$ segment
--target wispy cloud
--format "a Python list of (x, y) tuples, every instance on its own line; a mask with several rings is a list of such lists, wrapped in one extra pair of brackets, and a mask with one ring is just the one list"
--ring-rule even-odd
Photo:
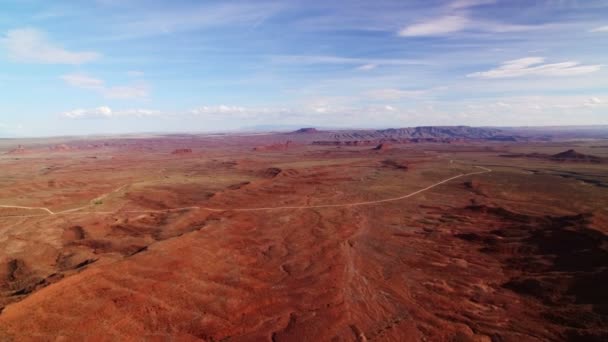
[(546, 29), (553, 26), (550, 24), (528, 25), (512, 24), (491, 21), (472, 19), (466, 14), (456, 14), (431, 19), (407, 26), (398, 32), (398, 36), (407, 37), (443, 36), (464, 31), (477, 32), (499, 33), (520, 32)]
[(397, 100), (407, 98), (411, 98), (418, 97), (425, 94), (427, 92), (424, 90), (404, 90), (392, 88), (387, 88), (385, 89), (378, 89), (369, 91), (366, 95), (372, 99), (383, 100)]
[(509, 78), (531, 76), (574, 76), (596, 72), (601, 69), (601, 65), (583, 65), (578, 62), (570, 61), (558, 63), (544, 64), (545, 58), (541, 57), (528, 57), (519, 59), (507, 61), (503, 63), (497, 68), (486, 71), (471, 73), (466, 77), (491, 79), (500, 78)]
[(148, 87), (146, 83), (139, 83), (130, 85), (114, 86), (107, 87), (104, 81), (100, 79), (92, 77), (88, 75), (80, 73), (73, 74), (68, 74), (61, 76), (61, 79), (65, 81), (69, 85), (78, 88), (90, 90), (97, 92), (107, 98), (112, 99), (129, 99), (144, 98), (148, 96), (149, 92)]
[(590, 32), (594, 33), (603, 32), (608, 32), (608, 25), (604, 26), (597, 27), (595, 28), (590, 30)]
[(21, 28), (8, 31), (5, 36), (0, 40), (7, 50), (9, 58), (15, 62), (32, 63), (59, 64), (82, 64), (96, 60), (101, 56), (99, 53), (88, 51), (77, 52), (68, 50), (50, 41), (44, 32), (33, 28)]
[(75, 119), (109, 118), (124, 117), (143, 117), (158, 116), (163, 114), (159, 111), (155, 110), (141, 109), (114, 110), (107, 106), (102, 106), (97, 108), (85, 109), (76, 109), (62, 113), (61, 115), (66, 118)]
[(129, 16), (127, 21), (119, 21), (115, 26), (119, 33), (115, 38), (122, 39), (138, 38), (148, 36), (177, 33), (217, 27), (236, 26), (255, 27), (282, 9), (283, 5), (276, 2), (261, 1), (254, 3), (248, 3), (244, 2), (236, 3), (221, 2), (214, 4), (179, 6), (174, 6), (160, 10), (151, 10), (137, 11), (133, 16)]
[(448, 7), (454, 9), (461, 9), (479, 6), (483, 5), (487, 5), (496, 3), (496, 0), (456, 0), (449, 4)]
[(105, 86), (104, 81), (96, 78), (91, 77), (85, 74), (75, 73), (77, 74), (68, 74), (61, 76), (61, 79), (71, 86), (80, 88), (89, 89), (103, 89)]
[[(339, 127), (386, 127), (422, 125), (449, 125), (460, 124), (483, 125), (496, 125), (496, 117), (501, 117), (503, 125), (535, 125), (551, 123), (568, 124), (584, 124), (591, 123), (608, 107), (608, 97), (600, 94), (580, 96), (529, 96), (486, 98), (477, 100), (463, 99), (445, 102), (436, 102), (432, 100), (418, 101), (414, 104), (402, 104), (385, 103), (369, 104), (344, 102), (340, 103), (325, 100), (313, 101), (289, 108), (233, 105), (208, 105), (189, 110), (174, 110), (169, 112), (149, 109), (129, 109), (115, 110), (107, 106), (88, 109), (77, 109), (60, 114), (67, 119), (101, 119), (124, 120), (131, 118), (140, 118), (145, 122), (160, 122), (164, 123), (187, 120), (192, 127), (208, 127), (211, 123), (228, 122), (235, 127), (272, 122), (324, 125)], [(574, 111), (579, 114), (571, 115)]]
[(427, 65), (431, 63), (425, 60), (407, 59), (385, 59), (363, 58), (356, 58), (336, 56), (326, 55), (279, 55), (271, 57), (271, 61), (276, 63), (309, 65), (320, 64), (333, 64), (356, 65), (360, 66), (361, 70), (369, 70), (381, 66), (393, 66), (416, 65)]
[(476, 32), (502, 33), (526, 31), (543, 29), (551, 27), (553, 25), (543, 24), (527, 25), (506, 23), (490, 20), (479, 19), (472, 16), (472, 8), (478, 6), (495, 4), (497, 0), (456, 0), (443, 7), (444, 15), (425, 19), (406, 26), (397, 32), (398, 36), (405, 37), (415, 37), (442, 36), (465, 31)]
[(431, 36), (443, 35), (445, 34), (462, 31), (466, 28), (469, 23), (469, 19), (467, 17), (459, 15), (448, 15), (407, 26), (399, 31), (398, 35), (402, 37)]
[(377, 64), (371, 63), (367, 63), (369, 64), (365, 64), (358, 67), (355, 69), (362, 71), (369, 71), (377, 68), (378, 66)]
[(593, 107), (607, 104), (606, 102), (597, 97), (590, 97), (584, 104), (584, 106), (591, 107)]
[(191, 110), (186, 113), (201, 117), (216, 118), (246, 119), (267, 118), (270, 116), (274, 116), (287, 115), (294, 112), (293, 110), (285, 108), (255, 107), (250, 107), (230, 105), (217, 105), (213, 106), (202, 106)]

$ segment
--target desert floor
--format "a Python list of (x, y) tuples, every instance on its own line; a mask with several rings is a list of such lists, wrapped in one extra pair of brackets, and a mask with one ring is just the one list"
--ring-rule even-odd
[[(123, 340), (128, 339), (230, 341), (270, 340), (275, 341), (485, 341), (608, 340), (608, 164), (503, 157), (510, 153), (556, 153), (569, 149), (608, 158), (608, 142), (493, 143), (443, 143), (398, 144), (379, 151), (366, 146), (316, 146), (298, 143), (282, 149), (252, 147), (270, 142), (269, 137), (226, 136), (195, 138), (176, 136), (66, 143), (69, 147), (48, 149), (48, 141), (28, 142), (32, 147), (18, 153), (0, 154), (0, 340)], [(10, 142), (1, 142), (0, 148), (9, 151)]]

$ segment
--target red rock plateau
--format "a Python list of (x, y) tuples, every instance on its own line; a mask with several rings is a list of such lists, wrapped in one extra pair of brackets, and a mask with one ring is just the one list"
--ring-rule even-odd
[[(545, 158), (503, 158), (508, 154), (540, 154), (552, 156), (571, 149), (600, 158), (608, 157), (608, 142), (595, 140), (541, 141), (495, 138), (505, 133), (457, 128), (449, 145), (442, 142), (394, 143), (392, 149), (380, 154), (368, 145), (317, 145), (313, 141), (330, 141), (333, 134), (353, 138), (354, 131), (268, 134), (130, 136), (16, 141), (0, 141), (0, 152), (9, 151), (22, 143), (28, 154), (0, 154), (0, 341), (108, 340), (257, 341), (608, 341), (608, 170), (603, 163), (569, 163)], [(300, 148), (252, 154), (252, 147), (283, 144), (287, 139), (298, 143)], [(185, 147), (202, 152), (181, 154), (177, 159), (171, 152)], [(67, 151), (53, 153), (48, 146), (70, 145)], [(424, 132), (447, 134), (446, 128), (424, 128)], [(468, 133), (486, 135), (485, 139), (464, 136)]]
[(295, 131), (294, 133), (299, 134), (303, 133), (306, 134), (319, 133), (319, 132), (316, 128), (308, 127), (306, 128), (302, 128)]

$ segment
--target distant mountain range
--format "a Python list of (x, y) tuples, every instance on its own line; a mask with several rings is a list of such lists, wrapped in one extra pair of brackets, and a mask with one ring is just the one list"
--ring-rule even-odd
[(311, 142), (318, 145), (350, 145), (371, 144), (381, 142), (394, 142), (398, 143), (417, 142), (445, 142), (468, 141), (539, 141), (585, 139), (608, 139), (608, 126), (541, 127), (500, 127), (440, 126), (423, 126), (415, 127), (380, 129), (332, 130), (322, 130), (309, 127), (300, 129), (287, 133), (283, 133), (286, 139), (290, 139), (299, 142)]
[(425, 126), (421, 127), (401, 128), (395, 128), (375, 130), (318, 130), (314, 128), (304, 128), (288, 133), (284, 133), (285, 138), (299, 142), (310, 142), (317, 145), (360, 145), (373, 144), (381, 142), (407, 143), (426, 142), (444, 142), (488, 140), (493, 141), (512, 141), (525, 140), (526, 138), (512, 134), (508, 134), (500, 129), (463, 126)]

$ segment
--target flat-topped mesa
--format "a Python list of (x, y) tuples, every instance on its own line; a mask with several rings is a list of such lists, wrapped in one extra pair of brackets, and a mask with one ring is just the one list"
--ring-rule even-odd
[(531, 158), (542, 159), (557, 162), (568, 162), (591, 163), (604, 163), (608, 162), (608, 158), (602, 158), (597, 156), (580, 153), (572, 149), (552, 155), (548, 154), (538, 153), (534, 153), (522, 154), (524, 153), (507, 154), (501, 155), (501, 157), (518, 158)]
[(572, 161), (601, 162), (601, 158), (596, 156), (583, 154), (576, 151), (572, 149), (566, 151), (552, 155), (551, 159), (555, 160)]
[(188, 148), (180, 148), (182, 149), (177, 149), (172, 152), (172, 154), (177, 155), (190, 154), (192, 153), (192, 149)]
[(315, 133), (319, 133), (319, 132), (316, 128), (312, 127), (304, 127), (306, 128), (302, 128), (295, 131), (292, 133), (308, 134)]

